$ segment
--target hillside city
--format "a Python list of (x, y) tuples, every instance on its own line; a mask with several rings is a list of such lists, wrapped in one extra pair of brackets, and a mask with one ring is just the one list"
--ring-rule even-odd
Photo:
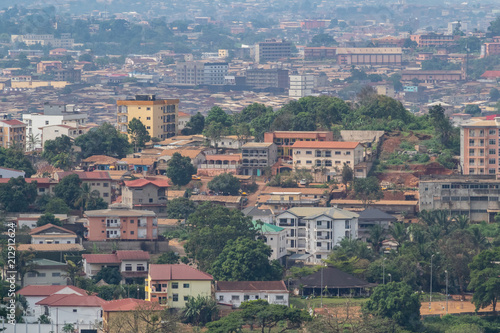
[(257, 331), (272, 333), (388, 333), (500, 333), (500, 318), (497, 313), (500, 291), (500, 10), (497, 1), (322, 1), (318, 0), (114, 1), (0, 1), (0, 283), (0, 331), (7, 333), (174, 333), (181, 332), (235, 333)]

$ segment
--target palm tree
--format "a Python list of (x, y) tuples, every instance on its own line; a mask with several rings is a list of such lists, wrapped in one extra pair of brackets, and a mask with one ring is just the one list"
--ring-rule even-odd
[(81, 187), (80, 194), (80, 195), (76, 201), (75, 204), (76, 207), (80, 207), (82, 212), (89, 203), (95, 203), (95, 202), (99, 197), (99, 192), (96, 190), (92, 190), (90, 185), (87, 183), (83, 183)]
[(457, 228), (460, 229), (465, 229), (468, 227), (469, 223), (469, 217), (466, 215), (461, 215), (453, 217), (453, 221), (455, 222)]
[(66, 272), (65, 277), (69, 279), (70, 281), (70, 285), (75, 285), (75, 279), (77, 275), (81, 272), (81, 262), (76, 263), (71, 260), (66, 260), (66, 262), (67, 266), (65, 270)]
[(28, 137), (28, 151), (32, 151), (35, 150), (36, 146), (41, 143), (40, 136), (39, 134), (33, 135), (33, 133), (30, 133)]
[(31, 252), (25, 251), (20, 251), (16, 249), (16, 260), (15, 264), (17, 273), (19, 277), (20, 284), (24, 287), (24, 278), (27, 273), (34, 272), (36, 273), (36, 265), (33, 261), (35, 254), (32, 250)]
[(389, 230), (390, 235), (391, 235), (398, 244), (397, 249), (403, 244), (403, 242), (407, 240), (408, 236), (407, 231), (403, 223), (394, 223)]
[(375, 253), (379, 253), (382, 246), (383, 241), (387, 238), (385, 236), (385, 232), (383, 229), (380, 225), (377, 224), (370, 228), (370, 236), (368, 240), (367, 240), (372, 246), (375, 252)]
[(196, 298), (189, 296), (187, 301), (185, 305), (185, 309), (183, 315), (185, 321), (194, 325), (199, 326), (203, 326), (207, 323), (215, 319), (216, 319), (218, 313), (217, 302), (209, 297), (203, 297), (199, 295)]

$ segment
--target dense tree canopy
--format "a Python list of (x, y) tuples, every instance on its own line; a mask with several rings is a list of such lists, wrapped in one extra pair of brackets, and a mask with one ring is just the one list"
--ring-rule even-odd
[(73, 152), (71, 139), (68, 136), (64, 135), (53, 140), (49, 140), (45, 141), (44, 148), (42, 156), (45, 159), (51, 164), (58, 168), (61, 168), (65, 170), (69, 169), (71, 167), (73, 160)]
[(12, 168), (13, 169), (20, 170), (24, 171), (27, 178), (31, 177), (36, 172), (31, 162), (27, 156), (25, 156), (23, 151), (15, 147), (11, 147), (7, 149), (0, 147), (0, 167)]
[(166, 174), (175, 185), (183, 186), (188, 184), (192, 180), (192, 175), (196, 174), (196, 169), (191, 162), (190, 158), (186, 156), (182, 156), (180, 153), (174, 153), (172, 157), (168, 162), (168, 167), (166, 171)]
[(108, 123), (105, 123), (96, 128), (93, 128), (86, 133), (80, 136), (75, 139), (75, 144), (81, 148), (81, 156), (84, 158), (94, 155), (105, 155), (120, 158), (125, 157), (127, 153), (131, 152), (131, 147), (127, 135), (119, 132), (115, 127)]
[(62, 226), (62, 224), (61, 220), (55, 217), (54, 214), (48, 213), (44, 213), (46, 214), (41, 215), (39, 219), (37, 221), (37, 227), (40, 227), (47, 224), (51, 224), (59, 226)]
[(79, 208), (77, 202), (81, 194), (81, 189), (80, 187), (82, 182), (77, 174), (72, 174), (63, 178), (59, 182), (54, 188), (55, 195), (59, 198), (63, 199), (69, 207), (75, 208)]
[(493, 311), (496, 311), (496, 305), (500, 297), (500, 246), (492, 249), (483, 251), (475, 257), (470, 265), (471, 273), (471, 281), (469, 285), (470, 289), (474, 290), (473, 299), (472, 300), (476, 307), (476, 311), (491, 305), (493, 306)]
[(209, 189), (215, 192), (220, 192), (224, 194), (237, 195), (240, 188), (240, 182), (238, 178), (229, 173), (224, 173), (214, 177), (208, 184)]
[(145, 144), (151, 140), (149, 133), (147, 130), (145, 125), (137, 118), (134, 118), (129, 122), (127, 131), (131, 139), (133, 145), (136, 152), (145, 147)]
[(202, 133), (205, 126), (205, 118), (199, 111), (197, 114), (192, 116), (188, 122), (182, 130), (182, 134), (185, 135), (189, 135), (200, 134)]
[(375, 288), (370, 298), (363, 306), (363, 311), (376, 316), (390, 318), (403, 327), (416, 328), (419, 326), (420, 314), (420, 304), (419, 295), (413, 292), (410, 286), (402, 282), (391, 282), (384, 285), (380, 285)]
[(213, 275), (216, 280), (225, 281), (274, 281), (282, 279), (282, 270), (280, 265), (276, 261), (270, 262), (269, 257), (271, 254), (271, 248), (260, 240), (255, 240), (247, 238), (239, 238), (236, 240), (229, 240), (222, 252), (217, 258), (209, 271)]
[(175, 198), (169, 201), (167, 205), (166, 211), (168, 218), (173, 219), (184, 219), (188, 218), (190, 214), (196, 210), (195, 205), (193, 201), (187, 198), (183, 197), (178, 197), (180, 198)]
[(0, 202), (2, 209), (8, 212), (24, 212), (28, 211), (30, 204), (34, 203), (36, 199), (37, 195), (37, 187), (36, 182), (27, 183), (23, 177), (16, 178), (11, 178), (8, 182), (4, 184), (0, 184)]
[(208, 113), (206, 118), (205, 120), (205, 124), (207, 125), (213, 122), (221, 124), (224, 127), (230, 127), (232, 124), (232, 120), (231, 118), (224, 110), (217, 106), (214, 106)]
[(189, 232), (189, 238), (185, 245), (185, 248), (188, 255), (197, 261), (200, 269), (205, 271), (209, 269), (222, 251), (229, 240), (234, 240), (240, 237), (255, 239), (256, 233), (253, 226), (251, 217), (244, 216), (239, 210), (226, 208), (218, 205), (214, 205), (207, 203), (197, 207), (195, 212), (191, 214), (187, 220), (187, 224)]

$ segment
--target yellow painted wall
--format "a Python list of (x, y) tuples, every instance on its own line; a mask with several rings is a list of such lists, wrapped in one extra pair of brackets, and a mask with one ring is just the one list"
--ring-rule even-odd
[[(173, 308), (184, 308), (186, 301), (183, 297), (188, 296), (197, 297), (198, 295), (205, 296), (211, 296), (212, 290), (212, 281), (206, 280), (201, 281), (195, 280), (190, 281), (183, 280), (185, 281), (180, 280), (180, 281), (168, 281), (167, 298), (167, 306)], [(151, 280), (149, 275), (146, 281), (146, 301), (151, 301)], [(178, 288), (176, 289), (172, 288), (172, 283), (178, 283)], [(174, 301), (174, 294), (178, 294), (178, 301)], [(184, 288), (184, 284), (189, 284), (190, 287)]]

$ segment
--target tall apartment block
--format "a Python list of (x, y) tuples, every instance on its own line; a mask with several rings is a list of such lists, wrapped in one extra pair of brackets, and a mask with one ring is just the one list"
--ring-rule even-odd
[(255, 59), (257, 63), (269, 61), (277, 61), (283, 58), (289, 58), (291, 55), (291, 42), (273, 39), (266, 39), (266, 42), (261, 42), (256, 45), (255, 55)]
[(289, 78), (290, 83), (289, 92), (289, 98), (299, 98), (311, 95), (314, 88), (314, 75), (290, 75)]
[(461, 143), (460, 162), (463, 174), (468, 175), (500, 175), (500, 117), (497, 117), (493, 120), (483, 120), (462, 125), (460, 139)]
[(117, 121), (119, 131), (126, 134), (129, 122), (135, 118), (141, 121), (146, 127), (151, 137), (156, 137), (161, 139), (165, 139), (176, 135), (179, 99), (156, 99), (156, 95), (136, 95), (135, 99), (127, 100), (117, 100)]
[(180, 84), (197, 85), (203, 84), (210, 85), (223, 85), (226, 74), (227, 75), (229, 66), (227, 62), (212, 62), (195, 61), (191, 62), (178, 63), (176, 67), (176, 83)]
[(0, 120), (0, 147), (7, 148), (11, 146), (16, 146), (20, 147), (24, 150), (26, 142), (26, 124), (20, 121), (15, 119), (9, 120)]

